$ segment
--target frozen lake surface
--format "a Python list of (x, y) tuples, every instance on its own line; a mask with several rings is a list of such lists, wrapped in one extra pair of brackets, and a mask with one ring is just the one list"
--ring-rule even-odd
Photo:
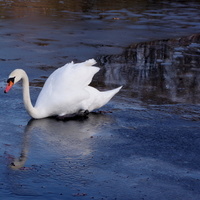
[[(168, 1), (118, 1), (113, 2), (101, 1), (46, 1), (0, 1), (1, 16), (0, 21), (0, 39), (1, 43), (0, 56), (0, 86), (2, 90), (0, 97), (0, 108), (1, 112), (0, 125), (0, 198), (9, 200), (34, 199), (47, 199), (52, 200), (63, 199), (78, 199), (137, 200), (141, 199), (158, 200), (178, 199), (183, 200), (199, 200), (200, 196), (200, 85), (200, 16), (199, 11), (200, 3), (196, 1), (183, 1), (179, 3)], [(101, 70), (94, 78), (92, 85), (102, 90), (110, 89), (122, 85), (123, 89), (105, 106), (101, 110), (110, 112), (103, 114), (91, 113), (88, 119), (82, 120), (58, 121), (54, 119), (31, 120), (24, 108), (22, 97), (21, 84), (16, 84), (8, 94), (3, 93), (9, 73), (16, 68), (23, 68), (29, 75), (32, 101), (35, 101), (46, 79), (55, 69), (71, 61), (79, 62), (95, 57)]]

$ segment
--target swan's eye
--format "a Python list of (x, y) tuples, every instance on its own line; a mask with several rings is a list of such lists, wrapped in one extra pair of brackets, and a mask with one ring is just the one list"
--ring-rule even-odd
[(7, 81), (7, 83), (12, 82), (14, 83), (15, 77), (11, 77), (13, 78), (9, 78)]

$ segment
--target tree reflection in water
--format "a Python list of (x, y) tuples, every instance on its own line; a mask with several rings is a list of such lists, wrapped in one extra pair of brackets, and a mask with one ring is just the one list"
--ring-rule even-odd
[(131, 45), (124, 51), (122, 55), (106, 56), (101, 56), (99, 59), (101, 64), (106, 66), (106, 68), (104, 76), (106, 84), (110, 83), (112, 84), (116, 83), (120, 85), (124, 85), (124, 91), (126, 96), (132, 97), (146, 103), (151, 104), (186, 103), (191, 103), (196, 104), (200, 103), (200, 70), (199, 66), (200, 60), (200, 34), (196, 34), (188, 37), (184, 37), (175, 39), (162, 40), (142, 43)]

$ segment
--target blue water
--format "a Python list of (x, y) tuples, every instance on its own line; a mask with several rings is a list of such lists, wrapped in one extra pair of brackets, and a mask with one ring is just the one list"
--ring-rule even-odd
[[(9, 200), (16, 199), (48, 199), (52, 200), (61, 199), (131, 199), (166, 200), (164, 199), (198, 200), (200, 195), (199, 142), (199, 122), (200, 116), (199, 103), (199, 57), (200, 47), (199, 42), (200, 18), (198, 1), (173, 2), (169, 1), (118, 1), (113, 2), (105, 1), (58, 1), (0, 1), (1, 16), (0, 21), (0, 40), (1, 44), (0, 55), (0, 87), (2, 91), (0, 95), (0, 108), (1, 112), (0, 125), (0, 198)], [(64, 122), (53, 119), (35, 120), (29, 122), (30, 118), (24, 108), (21, 91), (21, 84), (15, 85), (8, 94), (4, 94), (3, 90), (9, 73), (16, 68), (22, 68), (26, 70), (30, 79), (31, 98), (34, 103), (45, 80), (55, 69), (72, 60), (76, 62), (83, 61), (90, 58), (95, 58), (101, 68), (100, 72), (96, 75), (92, 84), (103, 91), (123, 84), (123, 90), (108, 104), (102, 109), (110, 112), (105, 114), (91, 114), (87, 120), (81, 121), (68, 121)]]

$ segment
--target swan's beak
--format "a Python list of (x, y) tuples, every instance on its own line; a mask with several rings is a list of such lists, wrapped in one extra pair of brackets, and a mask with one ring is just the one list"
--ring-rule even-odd
[(8, 81), (8, 83), (4, 91), (4, 93), (10, 92), (9, 91), (12, 87), (14, 84), (14, 82), (12, 81)]

